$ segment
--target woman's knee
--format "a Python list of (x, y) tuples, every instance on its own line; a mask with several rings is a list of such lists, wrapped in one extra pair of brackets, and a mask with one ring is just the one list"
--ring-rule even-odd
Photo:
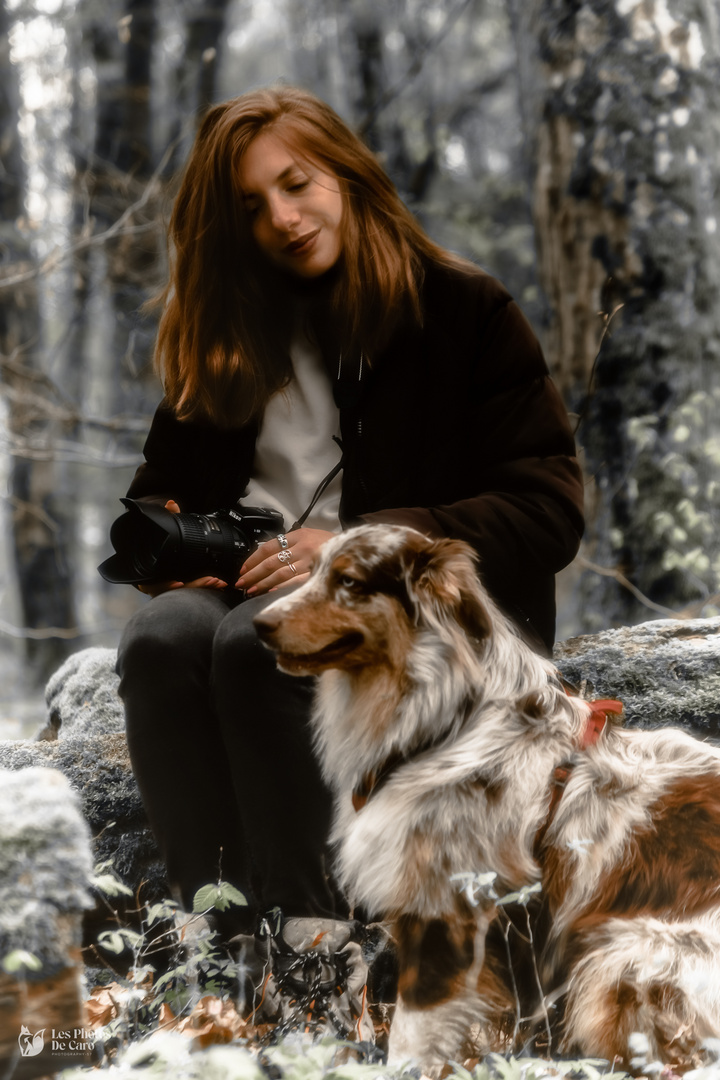
[(242, 728), (245, 750), (249, 750), (249, 726), (257, 739), (266, 740), (267, 726), (257, 720), (271, 716), (275, 731), (280, 731), (287, 722), (293, 730), (309, 715), (314, 681), (308, 678), (291, 677), (278, 669), (275, 654), (260, 642), (253, 624), (253, 618), (277, 597), (264, 595), (247, 601), (229, 614), (218, 628), (213, 644), (212, 673), (212, 693), (219, 722), (236, 735)]
[(274, 659), (258, 638), (253, 622), (255, 615), (275, 599), (275, 597), (263, 596), (252, 598), (239, 605), (224, 618), (216, 630), (213, 643), (213, 666), (229, 664), (236, 665), (245, 659), (254, 660), (262, 666), (274, 666)]
[(227, 609), (219, 596), (212, 595), (206, 590), (177, 589), (164, 593), (148, 602), (131, 617), (123, 633), (118, 650), (117, 672), (122, 678), (147, 673), (157, 677), (164, 667), (170, 667), (176, 674), (186, 669), (185, 665), (201, 662), (209, 669), (212, 649), (212, 640), (218, 625), (227, 613)]

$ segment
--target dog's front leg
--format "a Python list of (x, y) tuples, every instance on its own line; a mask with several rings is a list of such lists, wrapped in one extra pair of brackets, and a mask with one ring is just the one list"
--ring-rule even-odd
[(395, 1064), (418, 1063), (427, 1076), (439, 1076), (447, 1061), (457, 1059), (469, 1037), (472, 1026), (483, 1020), (482, 1004), (476, 988), (484, 957), (485, 936), (496, 909), (477, 908), (451, 914), (442, 918), (425, 919), (404, 914), (395, 923), (399, 962), (398, 998), (389, 1038), (389, 1062)]

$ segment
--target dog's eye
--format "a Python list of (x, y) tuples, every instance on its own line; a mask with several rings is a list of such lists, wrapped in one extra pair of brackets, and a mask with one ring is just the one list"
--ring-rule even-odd
[(360, 582), (352, 576), (344, 574), (339, 577), (338, 581), (341, 586), (350, 590), (360, 588)]

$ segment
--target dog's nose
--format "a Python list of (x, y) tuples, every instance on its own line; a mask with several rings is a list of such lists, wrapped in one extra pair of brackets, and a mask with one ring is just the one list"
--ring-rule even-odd
[(269, 645), (272, 645), (272, 639), (280, 624), (280, 616), (272, 611), (271, 608), (257, 614), (253, 620), (253, 624), (260, 639)]

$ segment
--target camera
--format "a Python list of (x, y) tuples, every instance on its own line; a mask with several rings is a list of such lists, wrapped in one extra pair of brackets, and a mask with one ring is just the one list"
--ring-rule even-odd
[(190, 581), (203, 576), (213, 576), (233, 585), (245, 560), (261, 542), (284, 531), (284, 520), (280, 511), (261, 507), (238, 507), (219, 510), (206, 515), (194, 513), (173, 513), (155, 504), (122, 498), (121, 502), (128, 509), (111, 525), (110, 538), (116, 553), (97, 567), (104, 580), (114, 583), (140, 584), (163, 581)]

